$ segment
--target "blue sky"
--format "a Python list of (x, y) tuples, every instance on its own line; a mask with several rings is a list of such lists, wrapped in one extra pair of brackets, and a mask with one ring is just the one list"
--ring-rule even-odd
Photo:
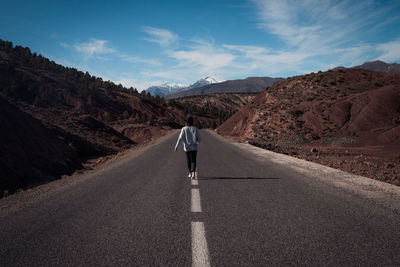
[(389, 63), (400, 62), (400, 1), (348, 0), (341, 1), (315, 0), (271, 0), (227, 1), (223, 0), (139, 1), (77, 1), (73, 0), (41, 1), (2, 0), (0, 12), (0, 38), (31, 49), (63, 65), (70, 66), (114, 82), (140, 89), (166, 82), (184, 84), (190, 84), (201, 78), (211, 76), (221, 80), (245, 78), (251, 76), (285, 77), (323, 70), (338, 66), (354, 66), (367, 61), (379, 59)]

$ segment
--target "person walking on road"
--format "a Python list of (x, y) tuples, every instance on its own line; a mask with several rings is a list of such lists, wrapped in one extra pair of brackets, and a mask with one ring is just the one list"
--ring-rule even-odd
[(193, 126), (193, 117), (189, 115), (185, 121), (185, 126), (182, 128), (174, 149), (175, 153), (176, 152), (181, 141), (182, 141), (184, 146), (184, 150), (186, 153), (187, 162), (187, 166), (189, 171), (189, 178), (195, 179), (196, 167), (196, 162), (198, 145), (200, 142), (200, 136), (199, 131), (197, 127)]

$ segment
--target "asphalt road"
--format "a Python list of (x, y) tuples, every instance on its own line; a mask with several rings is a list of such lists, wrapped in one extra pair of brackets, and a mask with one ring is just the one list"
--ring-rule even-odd
[(233, 266), (400, 266), (400, 213), (372, 201), (297, 173), (289, 168), (264, 160), (255, 159), (253, 155), (218, 138), (206, 131), (202, 131), (202, 141), (198, 154), (198, 182), (193, 182), (187, 178), (185, 157), (182, 147), (174, 154), (173, 149), (177, 134), (151, 147), (140, 155), (126, 161), (116, 167), (106, 169), (79, 183), (75, 183), (54, 194), (45, 197), (0, 216), (0, 266), (188, 266), (192, 265)]

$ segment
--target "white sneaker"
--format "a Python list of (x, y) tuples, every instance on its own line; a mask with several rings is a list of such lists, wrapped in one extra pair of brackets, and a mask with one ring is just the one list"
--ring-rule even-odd
[(196, 181), (197, 177), (196, 172), (193, 172), (192, 177), (192, 179), (195, 179)]
[(189, 172), (188, 178), (192, 178), (192, 174), (190, 173)]

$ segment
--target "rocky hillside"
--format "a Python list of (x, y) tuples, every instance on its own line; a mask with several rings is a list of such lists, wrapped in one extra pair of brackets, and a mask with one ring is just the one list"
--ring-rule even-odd
[[(7, 154), (2, 153), (0, 168), (9, 171), (0, 180), (0, 198), (6, 190), (13, 192), (17, 188), (56, 178), (63, 174), (68, 174), (80, 167), (89, 159), (111, 155), (130, 148), (134, 145), (147, 142), (164, 134), (173, 128), (181, 127), (188, 112), (184, 107), (169, 105), (163, 98), (145, 93), (139, 93), (133, 88), (127, 88), (95, 77), (72, 68), (67, 68), (57, 64), (40, 55), (31, 52), (29, 48), (18, 46), (13, 46), (11, 42), (0, 41), (0, 90), (2, 114), (2, 137), (0, 145)], [(197, 113), (197, 122), (205, 126), (213, 125), (217, 118)], [(53, 151), (58, 146), (59, 152)], [(29, 140), (35, 140), (34, 144)]]
[(22, 110), (47, 123), (58, 126), (73, 134), (86, 137), (97, 147), (106, 153), (112, 153), (126, 147), (126, 138), (120, 134), (112, 134), (115, 138), (105, 138), (101, 136), (103, 132), (111, 132), (100, 124), (111, 126), (118, 124), (118, 121), (126, 120), (140, 124), (150, 124), (153, 120), (157, 122), (157, 126), (173, 126), (178, 127), (173, 118), (173, 114), (162, 99), (139, 93), (133, 88), (127, 89), (123, 87), (79, 71), (56, 64), (41, 56), (30, 52), (29, 48), (24, 48), (19, 46), (13, 47), (11, 43), (3, 42), (0, 45), (0, 91), (3, 96), (13, 102)]
[(201, 87), (183, 91), (177, 93), (171, 94), (166, 96), (167, 99), (172, 99), (185, 97), (189, 96), (200, 95), (204, 95), (218, 93), (250, 93), (259, 92), (270, 86), (276, 82), (283, 80), (282, 78), (258, 77), (251, 77), (246, 79), (238, 80), (230, 80), (223, 82), (206, 85)]
[(215, 118), (215, 120), (210, 122), (212, 123), (207, 125), (202, 125), (200, 120), (200, 127), (214, 128), (218, 126), (249, 102), (256, 96), (256, 93), (222, 93), (220, 94), (214, 94), (194, 96), (170, 100), (168, 101), (170, 106), (179, 106), (188, 113), (194, 114), (197, 117), (202, 117), (207, 116), (210, 118)]
[(339, 69), (334, 71), (322, 72), (289, 78), (270, 87), (259, 94), (248, 104), (219, 127), (218, 131), (222, 134), (249, 141), (257, 145), (277, 151), (294, 155), (325, 164), (334, 167), (391, 182), (396, 184), (400, 184), (400, 112), (400, 74), (369, 71), (360, 69)]

